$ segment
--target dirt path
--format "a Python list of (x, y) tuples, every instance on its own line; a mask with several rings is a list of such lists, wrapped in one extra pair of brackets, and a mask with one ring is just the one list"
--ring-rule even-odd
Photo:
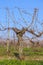
[[(26, 55), (25, 60), (43, 60), (43, 56), (27, 56)], [(7, 57), (3, 56), (0, 56), (0, 60), (6, 60), (4, 59), (8, 60), (13, 59), (18, 59), (16, 57), (6, 56)]]
[(24, 60), (43, 60), (43, 56), (28, 56), (24, 58), (26, 59)]

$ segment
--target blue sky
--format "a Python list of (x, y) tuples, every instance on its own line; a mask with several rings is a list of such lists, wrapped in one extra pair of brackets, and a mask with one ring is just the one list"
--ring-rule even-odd
[(24, 8), (34, 8), (35, 7), (42, 8), (43, 4), (43, 0), (0, 0), (0, 7), (12, 7), (16, 6)]
[[(31, 13), (33, 13), (34, 9), (34, 8), (38, 8), (39, 9), (39, 13), (38, 11), (40, 21), (43, 21), (43, 0), (0, 0), (0, 8), (2, 8), (0, 11), (0, 20), (3, 25), (6, 26), (7, 23), (5, 18), (6, 16), (5, 12), (7, 12), (2, 9), (7, 7), (11, 9), (15, 7), (15, 6), (26, 10)], [(0, 36), (5, 36), (4, 35), (5, 33), (5, 31), (3, 35), (2, 34), (3, 32), (0, 32)], [(16, 25), (12, 23), (13, 24), (9, 24), (12, 26), (13, 25)], [(3, 15), (2, 16), (2, 14), (3, 14)], [(18, 14), (18, 16), (19, 16), (19, 15)], [(19, 28), (19, 25), (18, 26)], [(6, 35), (7, 35), (7, 34), (6, 33)]]

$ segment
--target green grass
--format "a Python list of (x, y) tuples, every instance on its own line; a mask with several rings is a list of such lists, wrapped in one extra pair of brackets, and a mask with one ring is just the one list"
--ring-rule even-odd
[[(5, 59), (2, 59), (0, 58), (1, 60), (0, 60), (0, 65), (43, 65), (43, 58), (42, 57), (43, 57), (43, 48), (39, 47), (36, 48), (35, 46), (34, 48), (23, 48), (23, 54), (24, 54), (28, 60), (22, 60), (21, 62), (20, 60), (14, 60), (14, 58), (17, 59), (14, 57), (14, 52), (16, 52), (15, 47), (12, 45), (9, 47), (9, 50), (10, 52), (8, 57), (10, 57), (11, 56), (11, 59), (7, 58), (7, 53), (6, 50), (7, 50), (7, 47), (6, 46), (4, 47), (3, 45), (0, 45), (0, 57), (6, 58)], [(35, 59), (42, 59), (42, 60), (40, 60), (39, 61)], [(11, 60), (11, 59), (13, 59)], [(12, 56), (13, 56), (13, 57)], [(9, 60), (8, 59), (9, 59)], [(34, 59), (34, 60), (33, 60)]]
[(32, 56), (36, 55), (41, 56), (39, 55), (43, 56), (43, 48), (39, 47), (41, 48), (37, 47), (38, 48), (35, 47), (33, 48), (24, 48), (23, 50), (23, 54), (27, 56)]
[[(36, 47), (32, 48), (24, 48), (23, 50), (23, 54), (26, 56), (34, 56), (38, 55), (39, 56), (43, 56), (43, 48), (39, 47), (36, 48)], [(4, 47), (3, 45), (0, 45), (0, 56), (6, 56), (7, 54), (7, 46)], [(9, 55), (10, 56), (14, 56), (14, 54), (16, 51), (14, 46), (12, 45), (9, 46), (9, 52), (10, 50)], [(18, 53), (18, 52), (17, 51), (17, 53)]]
[[(7, 54), (7, 46), (4, 47), (3, 45), (0, 45), (0, 56), (6, 56)], [(14, 50), (15, 52), (14, 46), (9, 46), (9, 56), (14, 56)]]
[(14, 60), (1, 60), (0, 63), (0, 65), (43, 65), (43, 61), (26, 61)]

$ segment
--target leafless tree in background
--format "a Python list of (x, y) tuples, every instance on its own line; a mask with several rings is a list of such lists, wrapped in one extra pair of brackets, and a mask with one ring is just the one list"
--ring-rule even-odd
[[(17, 43), (17, 46), (16, 48), (19, 53), (19, 58), (22, 59), (22, 51), (23, 51), (23, 42), (22, 42), (23, 38), (22, 38), (26, 31), (33, 35), (33, 38), (30, 39), (30, 38), (28, 38), (29, 40), (32, 43), (33, 47), (35, 43), (33, 40), (32, 40), (33, 38), (38, 38), (41, 37), (41, 35), (43, 35), (43, 31), (40, 32), (38, 32), (38, 30), (37, 30), (37, 26), (36, 26), (36, 30), (34, 30), (35, 26), (33, 27), (33, 29), (32, 29), (32, 26), (33, 26), (35, 20), (37, 20), (37, 9), (35, 7), (34, 12), (32, 17), (32, 21), (31, 24), (27, 27), (26, 28), (22, 27), (22, 29), (21, 30), (17, 29), (18, 28), (10, 27), (8, 26), (8, 28), (6, 28), (5, 27), (3, 29), (0, 28), (0, 31), (5, 31), (5, 30), (13, 30), (16, 33), (16, 35), (18, 37), (18, 43)], [(23, 21), (26, 23), (25, 19), (22, 17), (21, 9), (17, 8), (20, 14)], [(7, 52), (9, 48), (9, 42), (7, 46)], [(38, 41), (36, 46), (39, 45), (39, 41)], [(27, 14), (27, 12), (22, 11), (23, 12)], [(13, 20), (14, 23), (17, 22)], [(36, 21), (35, 24), (38, 22)], [(36, 33), (36, 30), (37, 30), (37, 33)], [(40, 24), (42, 26), (42, 24)], [(3, 27), (2, 25), (0, 24)], [(37, 34), (37, 33), (39, 33)], [(7, 9), (8, 10), (8, 9)], [(9, 12), (9, 11), (8, 11)], [(9, 14), (9, 13), (8, 13)], [(9, 20), (8, 20), (9, 21)], [(39, 22), (40, 23), (40, 22)], [(9, 24), (9, 23), (8, 23)], [(19, 23), (18, 23), (19, 24)], [(27, 25), (27, 24), (26, 24)], [(9, 34), (9, 33), (8, 33)], [(9, 35), (8, 35), (9, 36)]]

